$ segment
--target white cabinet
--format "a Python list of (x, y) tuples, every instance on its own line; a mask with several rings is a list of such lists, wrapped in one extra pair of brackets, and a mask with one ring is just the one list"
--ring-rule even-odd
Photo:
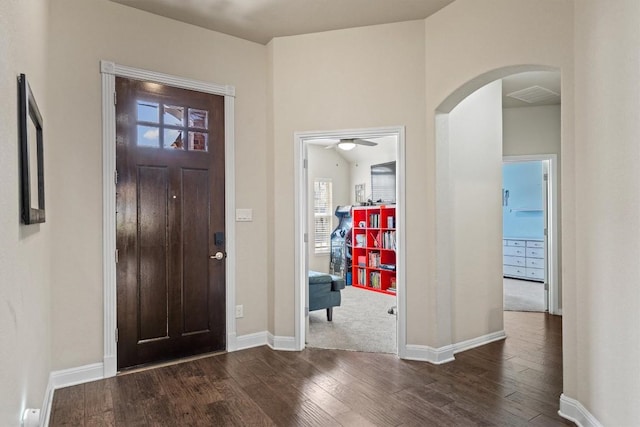
[(503, 241), (503, 276), (545, 282), (545, 254), (544, 241), (540, 240), (505, 238)]

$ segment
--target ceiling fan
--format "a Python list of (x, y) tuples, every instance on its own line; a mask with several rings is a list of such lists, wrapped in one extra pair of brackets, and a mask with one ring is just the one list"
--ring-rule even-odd
[(336, 147), (336, 146), (342, 150), (347, 151), (352, 150), (356, 145), (371, 146), (375, 146), (378, 144), (375, 142), (359, 138), (343, 138), (337, 142), (329, 145), (325, 149), (330, 149)]

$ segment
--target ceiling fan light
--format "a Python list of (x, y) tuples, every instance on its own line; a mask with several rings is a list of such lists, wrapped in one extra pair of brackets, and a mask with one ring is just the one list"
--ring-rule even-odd
[(343, 150), (346, 151), (352, 150), (357, 145), (353, 142), (340, 142), (339, 144), (338, 142), (338, 147)]

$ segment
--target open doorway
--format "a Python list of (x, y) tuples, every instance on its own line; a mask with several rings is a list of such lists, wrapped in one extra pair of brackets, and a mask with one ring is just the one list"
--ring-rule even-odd
[(397, 317), (402, 311), (402, 253), (401, 248), (402, 212), (402, 128), (389, 129), (336, 132), (330, 135), (317, 133), (297, 134), (301, 158), (301, 177), (298, 204), (301, 219), (299, 229), (301, 240), (299, 255), (299, 296), (296, 300), (300, 307), (299, 328), (302, 346), (373, 352), (398, 353), (398, 342), (403, 342), (404, 321)]
[(556, 224), (553, 218), (557, 218), (555, 198), (556, 178), (556, 155), (537, 155), (535, 156), (504, 156), (503, 171), (503, 197), (502, 201), (503, 219), (503, 274), (504, 310), (509, 311), (553, 312), (550, 308), (550, 288), (555, 290), (556, 282), (553, 273), (558, 266), (555, 236)]
[[(506, 115), (503, 100), (511, 91), (506, 90), (505, 77), (531, 71), (551, 72), (559, 76), (557, 70), (535, 66), (513, 66), (491, 71), (468, 82), (450, 95), (437, 107), (435, 117), (436, 139), (436, 239), (438, 243), (437, 259), (439, 308), (443, 319), (451, 319), (450, 323), (443, 322), (442, 336), (451, 341), (453, 354), (468, 348), (505, 338), (505, 313), (503, 309), (503, 254), (501, 194), (503, 156), (554, 153), (559, 157), (560, 130), (558, 126), (558, 151), (549, 150), (544, 144), (545, 139), (533, 120), (523, 119), (521, 137), (511, 138), (512, 146), (503, 145), (506, 134)], [(558, 265), (549, 274), (555, 281), (556, 287), (550, 290), (550, 314), (558, 314), (560, 288), (558, 280)], [(560, 231), (556, 226), (553, 239), (558, 248)], [(536, 108), (509, 108), (515, 111), (536, 110)], [(556, 254), (561, 252), (550, 244), (548, 248)], [(559, 224), (558, 217), (553, 217), (554, 224)], [(562, 110), (559, 105), (554, 107), (558, 113)], [(556, 114), (559, 126), (561, 114)], [(535, 95), (538, 89), (529, 91)]]
[(561, 232), (559, 218), (561, 134), (561, 76), (559, 71), (546, 71), (538, 70), (512, 74), (502, 79), (503, 197), (502, 215), (503, 223), (503, 272), (505, 279), (503, 283), (505, 310), (532, 311), (547, 311), (551, 314), (561, 314), (560, 252), (559, 245)]

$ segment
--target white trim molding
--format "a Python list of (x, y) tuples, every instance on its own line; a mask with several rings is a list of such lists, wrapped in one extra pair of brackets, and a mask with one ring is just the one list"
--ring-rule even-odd
[(267, 345), (274, 350), (283, 351), (299, 351), (296, 344), (296, 337), (276, 336), (270, 333), (269, 333), (267, 335)]
[(268, 334), (266, 331), (262, 331), (237, 337), (236, 341), (237, 345), (235, 350), (242, 350), (261, 346), (268, 345)]
[(575, 423), (580, 427), (604, 427), (580, 402), (574, 399), (568, 397), (563, 393), (560, 397), (560, 409), (557, 414), (564, 418)]
[(104, 60), (99, 63), (102, 79), (102, 93), (103, 195), (103, 259), (104, 341), (103, 374), (105, 378), (115, 376), (117, 371), (117, 346), (116, 337), (117, 315), (115, 251), (116, 247), (115, 185), (114, 178), (116, 163), (116, 141), (115, 128), (116, 124), (114, 98), (115, 90), (115, 78), (119, 77), (154, 82), (175, 87), (224, 96), (225, 114), (225, 178), (226, 268), (226, 313), (227, 351), (235, 351), (236, 343), (235, 295), (235, 199), (235, 156), (234, 145), (235, 131), (234, 107), (235, 87), (228, 85), (219, 85), (121, 65)]
[(52, 407), (52, 402), (55, 390), (61, 388), (89, 382), (105, 378), (105, 369), (103, 363), (96, 363), (73, 368), (56, 371), (50, 373), (44, 401), (41, 413), (41, 426), (49, 426), (50, 415)]
[(51, 376), (50, 374), (49, 379), (45, 393), (42, 408), (40, 414), (40, 426), (49, 426), (50, 417), (52, 406), (54, 391), (52, 384)]
[[(313, 139), (327, 139), (397, 137), (396, 151), (397, 172), (396, 179), (396, 199), (397, 237), (396, 247), (397, 261), (397, 283), (396, 302), (398, 315), (397, 320), (397, 353), (400, 358), (406, 358), (407, 349), (406, 336), (406, 254), (405, 231), (406, 227), (405, 174), (406, 167), (405, 140), (405, 126), (393, 126), (388, 127), (323, 131), (294, 132), (295, 192), (295, 245), (294, 270), (295, 284), (294, 291), (295, 307), (294, 348), (298, 350), (304, 349), (306, 329), (307, 297), (307, 244), (304, 240), (305, 233), (308, 233), (306, 216), (307, 190), (306, 182), (307, 174), (305, 167), (306, 144)], [(278, 344), (274, 348), (281, 349)]]
[(429, 346), (407, 344), (405, 348), (405, 353), (403, 359), (428, 362), (437, 365), (447, 363), (455, 360), (454, 355), (454, 347), (450, 345), (438, 348), (434, 348)]
[(434, 348), (429, 346), (417, 345), (407, 345), (404, 359), (429, 362), (437, 365), (447, 363), (455, 360), (455, 354), (497, 341), (505, 339), (507, 334), (502, 330), (493, 333), (463, 341), (452, 345), (448, 345), (438, 348)]
[(468, 350), (488, 344), (496, 341), (503, 340), (507, 338), (507, 336), (504, 330), (503, 330), (492, 333), (460, 342), (453, 345), (454, 350), (454, 354)]

